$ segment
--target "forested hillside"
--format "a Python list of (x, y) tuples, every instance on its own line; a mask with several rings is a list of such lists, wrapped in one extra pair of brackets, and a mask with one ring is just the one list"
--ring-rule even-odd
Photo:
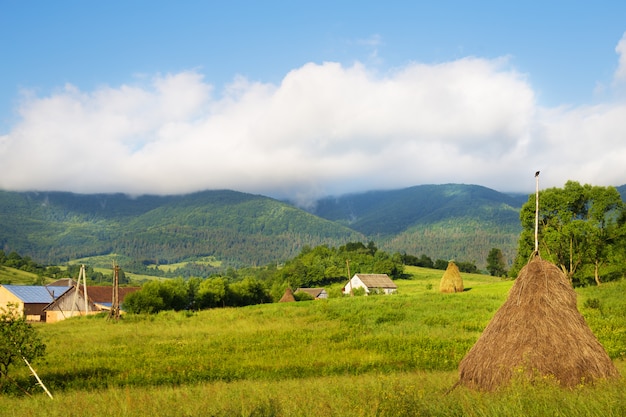
[[(307, 212), (293, 205), (263, 196), (225, 190), (200, 192), (186, 195), (132, 197), (120, 194), (85, 195), (57, 192), (0, 192), (0, 249), (7, 253), (14, 251), (45, 264), (54, 264), (89, 256), (113, 254), (132, 259), (139, 264), (163, 264), (209, 257), (220, 263), (224, 268), (281, 263), (294, 257), (306, 246), (313, 247), (324, 244), (337, 247), (348, 242), (373, 242), (385, 252), (473, 262), (480, 268), (484, 268), (487, 255), (492, 248), (500, 248), (508, 265), (514, 260), (521, 230), (520, 209), (529, 195), (509, 195), (476, 185), (447, 184), (417, 186), (399, 190), (377, 191), (320, 199), (314, 209)], [(623, 198), (626, 187), (617, 187)]]
[(483, 267), (489, 250), (495, 247), (501, 249), (508, 263), (513, 262), (520, 230), (519, 210), (529, 196), (525, 195), (510, 196), (478, 185), (447, 184), (443, 185), (425, 185), (390, 191), (375, 191), (320, 200), (312, 212), (327, 219), (336, 221), (366, 235), (386, 251), (427, 255), (439, 258), (472, 261)]
[(60, 263), (83, 257), (113, 253), (147, 262), (169, 263), (199, 257), (212, 256), (230, 266), (259, 265), (289, 259), (299, 253), (302, 247), (322, 244), (339, 245), (351, 240), (366, 240), (362, 234), (310, 214), (284, 203), (266, 197), (230, 191), (207, 191), (183, 196), (144, 196), (133, 198), (122, 195), (82, 195), (56, 192), (40, 193), (0, 192), (0, 248), (7, 252), (16, 251), (44, 263)]

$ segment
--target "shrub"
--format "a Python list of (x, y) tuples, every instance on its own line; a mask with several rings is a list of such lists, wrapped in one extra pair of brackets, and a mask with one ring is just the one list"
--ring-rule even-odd
[(584, 307), (593, 309), (597, 309), (599, 310), (601, 308), (600, 301), (598, 298), (587, 298), (584, 303)]
[(41, 340), (33, 327), (27, 322), (25, 318), (17, 309), (16, 305), (9, 303), (6, 309), (0, 307), (0, 392), (3, 390), (5, 381), (8, 380), (9, 367), (17, 361), (24, 360), (29, 362), (45, 355), (46, 346)]

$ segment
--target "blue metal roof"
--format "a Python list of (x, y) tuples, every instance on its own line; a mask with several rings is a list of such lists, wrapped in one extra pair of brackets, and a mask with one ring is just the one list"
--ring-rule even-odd
[(1, 285), (25, 303), (49, 303), (56, 299), (72, 287), (50, 286), (49, 287), (43, 286), (33, 286), (11, 285)]

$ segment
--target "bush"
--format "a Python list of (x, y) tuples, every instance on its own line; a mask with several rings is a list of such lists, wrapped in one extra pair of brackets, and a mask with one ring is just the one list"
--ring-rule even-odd
[(300, 291), (293, 294), (296, 301), (310, 301), (314, 300), (314, 297), (307, 293), (302, 291)]
[(586, 299), (583, 305), (584, 305), (584, 307), (592, 309), (598, 309), (598, 311), (601, 307), (601, 304), (599, 299), (597, 298), (590, 298)]

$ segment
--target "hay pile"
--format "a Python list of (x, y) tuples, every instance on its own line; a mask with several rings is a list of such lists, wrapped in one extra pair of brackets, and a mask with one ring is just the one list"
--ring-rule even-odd
[(284, 294), (283, 295), (279, 301), (280, 302), (295, 302), (296, 300), (292, 291), (291, 288), (287, 287)]
[(458, 266), (452, 261), (450, 261), (446, 270), (444, 273), (440, 282), (440, 292), (447, 293), (464, 292), (463, 282)]
[(564, 387), (572, 387), (584, 381), (588, 382), (598, 378), (608, 378), (619, 377), (619, 372), (578, 311), (576, 303), (576, 294), (565, 275), (554, 265), (536, 256), (521, 271), (504, 304), (497, 312), (479, 339), (459, 365), (460, 384), (480, 390), (490, 391), (508, 383), (514, 374), (529, 380), (551, 375)]

